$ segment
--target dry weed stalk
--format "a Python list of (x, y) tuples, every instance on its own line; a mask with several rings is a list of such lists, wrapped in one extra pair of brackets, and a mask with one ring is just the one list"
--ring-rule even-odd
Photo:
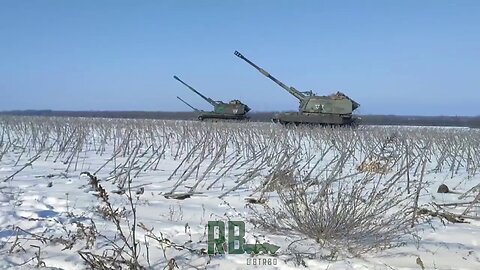
[[(96, 165), (94, 175), (107, 175), (105, 181), (113, 180), (119, 188), (118, 194), (128, 197), (128, 207), (124, 209), (107, 204), (109, 194), (100, 185), (91, 180), (102, 204), (100, 209), (108, 220), (126, 225), (116, 227), (123, 230), (122, 244), (111, 242), (114, 248), (105, 254), (82, 253), (94, 265), (107, 267), (101, 256), (118, 259), (122, 250), (124, 259), (119, 262), (133, 266), (139, 264), (138, 236), (135, 231), (137, 220), (129, 218), (127, 214), (136, 215), (135, 193), (132, 189), (131, 181), (163, 168), (159, 165), (165, 160), (173, 161), (174, 171), (168, 171), (169, 178), (160, 180), (172, 187), (167, 197), (178, 199), (186, 199), (199, 193), (216, 192), (224, 197), (249, 187), (259, 193), (259, 198), (251, 199), (266, 204), (273, 203), (270, 194), (279, 193), (282, 207), (274, 213), (267, 209), (267, 215), (282, 214), (298, 220), (287, 224), (272, 223), (277, 229), (288, 228), (310, 235), (319, 235), (326, 239), (319, 241), (327, 245), (342, 243), (345, 239), (335, 240), (324, 236), (327, 231), (334, 237), (344, 232), (350, 234), (356, 242), (350, 247), (355, 252), (367, 250), (353, 224), (360, 224), (357, 230), (365, 229), (378, 239), (377, 246), (384, 246), (392, 239), (371, 219), (378, 213), (394, 214), (391, 219), (377, 219), (380, 223), (396, 227), (391, 232), (399, 232), (403, 225), (395, 212), (409, 208), (423, 209), (419, 202), (429, 183), (424, 178), (427, 174), (443, 172), (454, 178), (465, 171), (469, 180), (478, 174), (480, 159), (480, 138), (478, 131), (457, 129), (389, 127), (363, 127), (353, 130), (321, 128), (286, 128), (264, 123), (203, 123), (183, 121), (63, 118), (48, 117), (0, 117), (0, 161), (8, 160), (17, 165), (13, 174), (3, 175), (2, 179), (14, 182), (16, 177), (21, 177), (28, 166), (35, 166), (37, 160), (48, 162), (63, 162), (66, 173), (87, 170), (84, 165), (88, 159), (100, 156), (106, 161)], [(325, 224), (314, 230), (299, 228), (318, 219)], [(417, 189), (412, 195), (418, 199), (405, 205), (411, 187)], [(418, 211), (411, 210), (408, 220), (414, 224)], [(334, 213), (336, 217), (323, 219), (314, 215), (327, 215)], [(387, 195), (392, 196), (391, 202), (384, 201)], [(470, 209), (479, 202), (475, 198)], [(345, 208), (348, 203), (355, 207)], [(295, 210), (298, 216), (290, 215)]]

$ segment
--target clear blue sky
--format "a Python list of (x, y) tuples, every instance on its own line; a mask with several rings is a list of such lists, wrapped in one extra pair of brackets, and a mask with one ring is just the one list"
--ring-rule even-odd
[(281, 88), (232, 54), (236, 49), (288, 85), (303, 91), (312, 90), (319, 94), (328, 94), (340, 89), (362, 105), (358, 112), (364, 114), (480, 115), (480, 1), (453, 0), (311, 1), (250, 0), (196, 1), (156, 1), (46, 0), (40, 1), (0, 0), (0, 110), (30, 109), (77, 110), (125, 110), (180, 111), (189, 109), (176, 99), (177, 94), (201, 109), (210, 109), (209, 105), (171, 77), (175, 74), (215, 100), (241, 99), (256, 111), (296, 110), (299, 102)]

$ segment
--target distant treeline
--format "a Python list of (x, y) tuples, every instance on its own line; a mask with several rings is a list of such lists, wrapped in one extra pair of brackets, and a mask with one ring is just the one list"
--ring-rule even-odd
[[(76, 117), (118, 118), (145, 119), (158, 119), (181, 120), (195, 120), (199, 113), (194, 112), (188, 112), (134, 111), (64, 111), (42, 110), (17, 110), (15, 111), (6, 111), (0, 112), (1, 115), (36, 116)], [(472, 116), (411, 116), (389, 115), (361, 115), (363, 125), (395, 125), (418, 126), (456, 126), (480, 128), (480, 116), (470, 117)], [(250, 112), (249, 114), (251, 121), (269, 121), (276, 112)]]

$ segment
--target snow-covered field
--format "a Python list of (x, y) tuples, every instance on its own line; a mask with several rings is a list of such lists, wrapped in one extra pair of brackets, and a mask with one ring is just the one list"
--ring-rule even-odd
[[(287, 128), (268, 123), (207, 123), (184, 121), (124, 120), (69, 118), (1, 117), (0, 125), (0, 267), (6, 268), (29, 269), (36, 266), (66, 269), (87, 269), (89, 261), (99, 267), (110, 258), (125, 269), (130, 261), (132, 268), (163, 269), (294, 269), (300, 268), (325, 269), (480, 269), (480, 131), (471, 129), (455, 128), (361, 127), (355, 130), (312, 128)], [(316, 240), (295, 229), (279, 211), (274, 214), (267, 209), (286, 210), (283, 199), (292, 185), (305, 187), (304, 192), (321, 200), (335, 199), (336, 194), (347, 191), (356, 203), (351, 208), (377, 209), (378, 205), (389, 206), (388, 211), (371, 217), (365, 216), (361, 224), (381, 224), (382, 217), (403, 216), (405, 222), (395, 221), (401, 230), (381, 230), (381, 235), (391, 233), (391, 249), (381, 245), (366, 252), (357, 252), (349, 247), (370, 238), (361, 234), (351, 238), (329, 233)], [(274, 255), (268, 254), (205, 254), (207, 247), (207, 222), (216, 221), (245, 221), (245, 243), (266, 242), (281, 247)], [(323, 209), (323, 220), (331, 220), (341, 210)], [(343, 223), (333, 225), (335, 232), (351, 232), (353, 228), (341, 228)], [(327, 205), (309, 202), (295, 211)], [(447, 184), (450, 193), (436, 193), (440, 184)], [(264, 223), (290, 230), (276, 230), (258, 226)], [(330, 181), (323, 196), (317, 188)], [(362, 183), (367, 187), (360, 193), (355, 192)], [(313, 222), (306, 225), (316, 229), (317, 224)], [(98, 194), (104, 189), (107, 195)]]

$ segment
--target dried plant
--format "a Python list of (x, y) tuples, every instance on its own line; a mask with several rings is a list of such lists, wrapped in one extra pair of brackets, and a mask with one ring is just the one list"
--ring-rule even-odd
[[(89, 185), (98, 198), (97, 210), (100, 216), (114, 225), (118, 238), (105, 237), (105, 232), (98, 232), (94, 223), (79, 225), (63, 241), (62, 247), (77, 248), (71, 241), (86, 240), (81, 251), (85, 261), (99, 268), (127, 266), (137, 268), (147, 264), (139, 255), (139, 249), (163, 239), (157, 234), (158, 239), (145, 237), (145, 229), (139, 228), (144, 235), (137, 234), (139, 223), (136, 219), (137, 198), (149, 190), (143, 182), (133, 186), (134, 180), (165, 170), (161, 166), (166, 159), (174, 165), (159, 182), (170, 188), (163, 196), (169, 199), (186, 200), (199, 195), (225, 198), (242, 190), (251, 191), (245, 202), (255, 204), (256, 213), (271, 218), (262, 225), (273, 230), (288, 230), (300, 233), (318, 241), (321, 246), (337, 247), (346, 241), (344, 234), (352, 238), (352, 243), (343, 245), (352, 253), (360, 253), (375, 248), (383, 248), (394, 242), (403, 233), (405, 219), (411, 227), (417, 224), (423, 210), (444, 212), (422, 202), (430, 184), (427, 174), (442, 173), (452, 179), (465, 173), (464, 186), (479, 186), (471, 180), (478, 175), (480, 162), (480, 134), (479, 130), (459, 129), (392, 127), (361, 127), (357, 129), (342, 129), (299, 127), (289, 128), (266, 123), (206, 123), (186, 121), (66, 118), (54, 117), (24, 117), (0, 116), (0, 162), (7, 160), (15, 165), (12, 172), (2, 173), (1, 183), (12, 184), (18, 178), (28, 176), (28, 168), (36, 166), (37, 162), (58, 162), (67, 178), (73, 172), (90, 170)], [(472, 197), (471, 203), (445, 207), (445, 212), (451, 212), (453, 207), (461, 208), (462, 218), (473, 218), (480, 202), (477, 189), (465, 192), (464, 197)], [(93, 253), (91, 248), (101, 239), (110, 244), (110, 249), (102, 253)], [(101, 157), (103, 161), (92, 169), (88, 159)], [(35, 239), (47, 243), (50, 238), (38, 233)], [(20, 250), (22, 241), (11, 239), (15, 250)], [(123, 198), (121, 206), (115, 205), (111, 198)], [(108, 190), (106, 183), (116, 185), (117, 190)], [(320, 226), (312, 227), (312, 222), (317, 222)], [(166, 266), (171, 258), (164, 258)], [(101, 181), (94, 175), (102, 175)], [(277, 193), (280, 200), (274, 200)]]

